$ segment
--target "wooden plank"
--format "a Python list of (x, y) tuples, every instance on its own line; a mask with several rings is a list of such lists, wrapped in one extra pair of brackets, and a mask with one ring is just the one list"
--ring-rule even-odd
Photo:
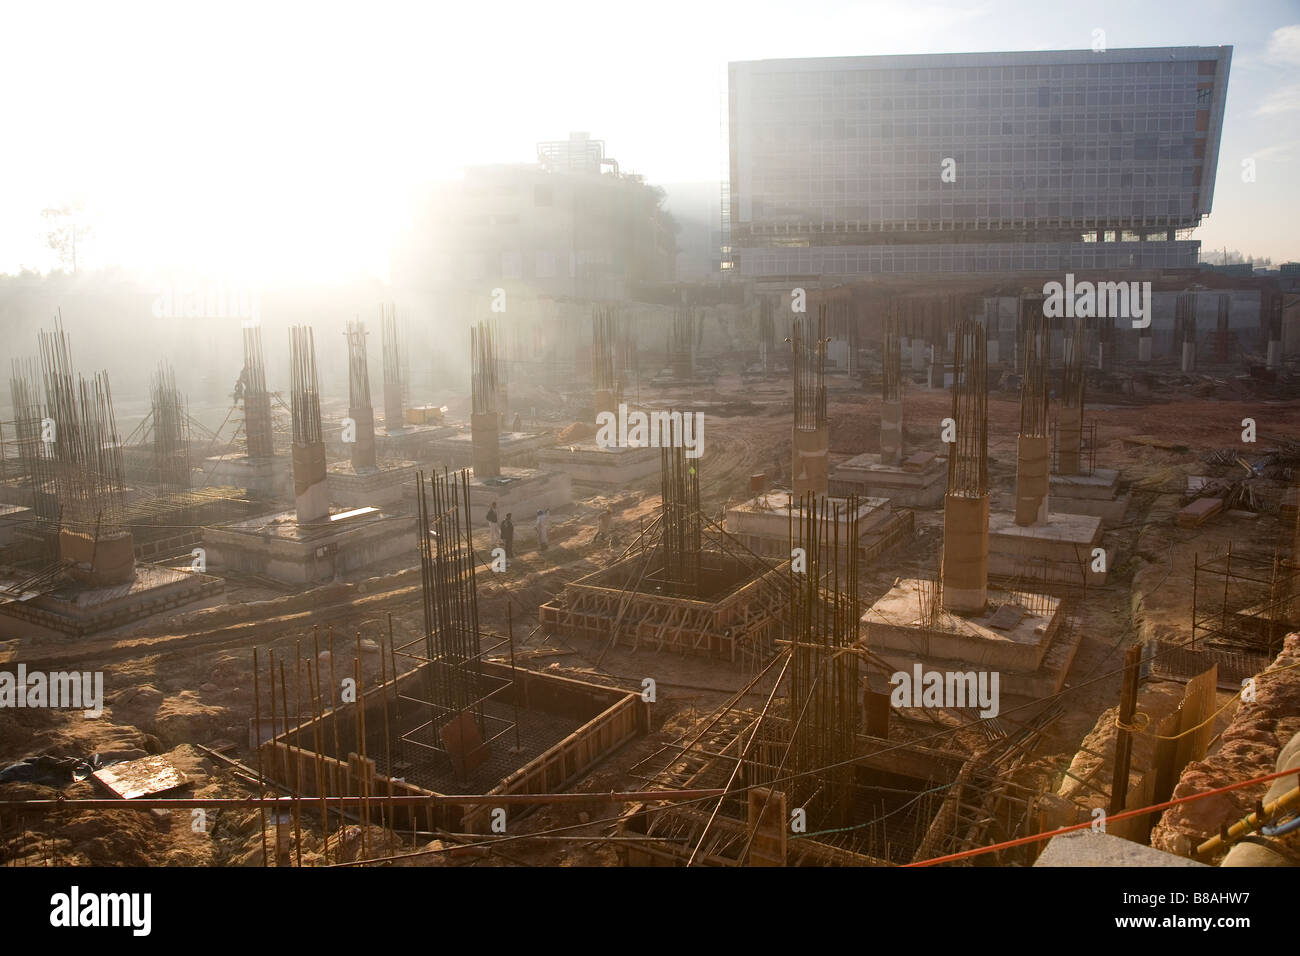
[(93, 777), (112, 793), (123, 799), (131, 799), (166, 792), (185, 785), (188, 781), (186, 776), (161, 756), (151, 756), (114, 765), (94, 772)]
[(1219, 513), (1223, 509), (1224, 503), (1222, 498), (1199, 498), (1183, 508), (1176, 514), (1175, 521), (1179, 527), (1190, 528), (1198, 527)]

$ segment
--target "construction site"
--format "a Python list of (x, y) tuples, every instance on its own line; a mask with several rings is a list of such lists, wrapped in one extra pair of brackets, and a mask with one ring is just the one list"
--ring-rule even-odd
[[(1213, 169), (1171, 177), (1196, 193), (1189, 211), (1057, 215), (918, 206), (906, 224), (848, 208), (843, 180), (820, 206), (800, 194), (819, 174), (783, 180), (785, 164), (822, 162), (780, 147), (778, 112), (849, 111), (839, 96), (962, 97), (962, 84), (1042, 82), (1005, 106), (1071, 114), (1052, 97), (1099, 62), (1121, 79), (1166, 76), (1188, 163), (1216, 160), (1230, 47), (941, 55), (729, 63), (729, 179), (723, 183), (717, 268), (700, 278), (678, 275), (685, 239), (656, 191), (584, 133), (537, 145), (537, 163), (475, 167), (429, 206), (442, 231), (389, 281), (267, 296), (258, 313), (176, 329), (174, 318), (103, 319), (94, 284), (1, 297), (9, 386), (0, 399), (0, 867), (947, 867), (1268, 867), (1300, 864), (1300, 265), (1218, 271), (1200, 262), (1190, 231), (1207, 212)], [(854, 163), (878, 165), (876, 126)]]
[[(1097, 807), (1111, 816), (1106, 838), (1208, 865), (1289, 863), (1287, 840), (1262, 838), (1295, 798), (1258, 783), (1222, 800), (1133, 813), (1272, 770), (1300, 718), (1300, 563), (1300, 404), (1297, 368), (1280, 362), (1267, 382), (1229, 363), (1184, 373), (1179, 356), (1122, 355), (1096, 363), (1098, 329), (1083, 320), (1045, 318), (1041, 294), (969, 289), (935, 294), (858, 285), (812, 293), (806, 313), (764, 292), (716, 319), (751, 331), (750, 348), (708, 356), (719, 370), (706, 385), (681, 364), (674, 334), (702, 316), (665, 308), (661, 353), (612, 308), (568, 315), (591, 350), (573, 361), (584, 382), (563, 390), (505, 352), (504, 320), (464, 328), (468, 392), (442, 406), (437, 427), (468, 436), (470, 467), (436, 441), (382, 458), (379, 438), (419, 425), (375, 426), (363, 322), (348, 322), (342, 335), (347, 381), (323, 381), (312, 327), (287, 329), (287, 369), (266, 367), (261, 328), (243, 329), (230, 413), (216, 429), (191, 416), (180, 375), (164, 361), (151, 376), (145, 417), (125, 436), (117, 424), (109, 371), (84, 372), (73, 337), (58, 316), (10, 371), (13, 418), (3, 422), (5, 514), (0, 615), (7, 666), (33, 673), (103, 673), (99, 714), (40, 708), (4, 712), (0, 844), (7, 867), (96, 864), (802, 866), (1025, 865), (1070, 854), (1071, 827), (1092, 832)], [(572, 459), (541, 455), (505, 466), (506, 375), (550, 449), (583, 448), (617, 474), (636, 453), (637, 474), (571, 482)], [(853, 325), (853, 368), (830, 361), (834, 323)], [(607, 449), (596, 424), (620, 406), (632, 425)], [(627, 400), (658, 366), (676, 370), (647, 403)], [(166, 809), (205, 809), (213, 829), (200, 838)], [(707, 441), (697, 456), (678, 438), (698, 407)], [(786, 353), (763, 357), (763, 329), (775, 322)], [(1257, 419), (1254, 444), (1240, 441), (1245, 417)], [(924, 342), (926, 368), (903, 361)]]

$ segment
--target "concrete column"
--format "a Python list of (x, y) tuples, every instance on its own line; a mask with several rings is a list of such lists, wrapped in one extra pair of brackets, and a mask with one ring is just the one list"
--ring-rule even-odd
[(1183, 343), (1182, 351), (1181, 370), (1185, 373), (1190, 373), (1195, 370), (1196, 358), (1196, 344), (1192, 341), (1188, 340)]
[(810, 491), (823, 496), (828, 492), (828, 459), (829, 442), (828, 427), (824, 425), (812, 431), (803, 431), (795, 427), (792, 432), (792, 446), (793, 452), (792, 475), (793, 492), (796, 497)]
[(471, 415), (471, 441), (472, 469), (474, 476), (479, 478), (500, 476), (499, 419), (498, 412), (492, 412)]
[(374, 417), (373, 408), (349, 408), (348, 416), (355, 422), (355, 441), (351, 449), (351, 461), (354, 471), (362, 469), (372, 469), (376, 467), (377, 461), (374, 431)]
[(329, 517), (329, 499), (326, 478), (326, 462), (324, 441), (307, 444), (293, 444), (292, 449), (292, 459), (296, 516), (299, 524), (306, 524), (323, 520)]
[(902, 403), (898, 401), (887, 401), (882, 403), (880, 425), (880, 452), (882, 464), (897, 465), (902, 461), (902, 442), (903, 412)]
[(597, 417), (602, 412), (609, 412), (617, 417), (618, 411), (613, 392), (606, 389), (597, 389), (594, 393), (594, 407)]
[(995, 337), (989, 337), (987, 340), (987, 365), (992, 366), (999, 364), (1000, 345), (999, 340)]
[(1049, 438), (1045, 436), (1022, 436), (1018, 436), (1015, 517), (1016, 524), (1022, 526), (1041, 525), (1047, 522), (1049, 510), (1050, 466), (1050, 455)]
[(510, 422), (508, 418), (509, 398), (507, 385), (500, 384), (496, 392), (496, 398), (495, 402), (499, 418), (499, 427), (501, 431), (510, 431)]
[(949, 494), (945, 496), (944, 517), (944, 539), (942, 565), (943, 606), (949, 611), (969, 613), (982, 611), (987, 603), (989, 498), (987, 494), (976, 497), (965, 497)]
[(1060, 410), (1057, 447), (1058, 473), (1064, 475), (1075, 475), (1081, 473), (1082, 414), (1082, 409), (1077, 407), (1068, 407), (1063, 405)]
[(912, 370), (915, 372), (924, 371), (927, 367), (927, 353), (926, 344), (923, 339), (918, 337), (912, 339)]
[(394, 383), (385, 382), (383, 389), (384, 397), (385, 421), (386, 430), (391, 431), (405, 427), (404, 414), (400, 386)]
[(1269, 369), (1275, 369), (1280, 367), (1281, 361), (1282, 344), (1280, 340), (1270, 339), (1267, 345), (1266, 367)]
[(1152, 354), (1152, 337), (1148, 335), (1140, 335), (1138, 339), (1138, 361), (1143, 362), (1150, 362)]
[(247, 458), (254, 459), (271, 457), (274, 453), (272, 422), (270, 407), (270, 397), (268, 393), (246, 394), (244, 399), (245, 431), (247, 442)]

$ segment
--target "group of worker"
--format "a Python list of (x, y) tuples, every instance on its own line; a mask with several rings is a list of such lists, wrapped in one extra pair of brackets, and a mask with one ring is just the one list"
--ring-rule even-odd
[[(515, 527), (511, 513), (506, 513), (503, 521), (499, 519), (496, 501), (492, 501), (486, 515), (492, 548), (503, 547), (507, 560), (514, 558), (514, 539)], [(544, 509), (537, 510), (535, 526), (539, 552), (548, 550), (549, 511)], [(596, 541), (609, 537), (612, 514), (607, 507), (601, 513)]]
[[(490, 531), (491, 547), (503, 546), (507, 560), (514, 558), (514, 537), (515, 527), (511, 513), (506, 513), (503, 520), (498, 521), (497, 503), (493, 501), (487, 513), (486, 518)], [(548, 534), (549, 512), (545, 510), (538, 510), (535, 524), (539, 550), (544, 551), (549, 547)]]

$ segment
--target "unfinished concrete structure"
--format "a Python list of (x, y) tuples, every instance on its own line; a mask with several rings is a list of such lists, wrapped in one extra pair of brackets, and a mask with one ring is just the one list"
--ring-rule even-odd
[(826, 303), (818, 305), (818, 315), (815, 330), (807, 327), (801, 318), (794, 319), (791, 339), (791, 365), (793, 374), (792, 489), (795, 496), (800, 497), (809, 492), (819, 495), (828, 494), (829, 454), (829, 431), (825, 377), (826, 341)]
[(202, 474), (196, 477), (197, 483), (206, 486), (243, 488), (251, 496), (269, 499), (287, 499), (292, 492), (292, 463), (290, 457), (276, 452), (272, 406), (272, 396), (267, 387), (260, 325), (246, 325), (242, 331), (244, 363), (233, 394), (236, 405), (242, 404), (243, 414), (242, 429), (246, 446), (245, 453), (229, 452), (206, 459), (202, 464)]
[(403, 497), (403, 485), (414, 477), (416, 466), (414, 462), (386, 457), (381, 459), (377, 456), (373, 408), (371, 402), (367, 350), (367, 332), (362, 321), (349, 322), (346, 333), (349, 362), (349, 398), (348, 421), (344, 423), (344, 439), (350, 450), (350, 461), (330, 464), (327, 470), (327, 483), (331, 503), (347, 507), (376, 506), (391, 506), (400, 503)]
[(1066, 624), (1061, 599), (1029, 589), (993, 590), (989, 588), (989, 501), (987, 431), (987, 397), (985, 332), (982, 323), (968, 318), (958, 326), (954, 349), (955, 367), (951, 416), (956, 426), (950, 453), (941, 566), (937, 580), (901, 579), (861, 617), (866, 648), (902, 672), (918, 661), (929, 670), (961, 673), (972, 668), (999, 672), (1002, 697), (1038, 698), (1060, 690), (1082, 636)]
[(1055, 466), (1049, 485), (1053, 506), (1059, 513), (1098, 516), (1107, 524), (1115, 524), (1122, 520), (1130, 499), (1129, 493), (1121, 490), (1118, 470), (1096, 467), (1096, 427), (1085, 424), (1084, 413), (1087, 379), (1085, 367), (1087, 334), (1084, 319), (1075, 319), (1063, 343), (1064, 363), (1060, 385), (1060, 399), (1054, 452)]
[[(395, 635), (390, 616), (386, 643), (380, 636), (380, 685), (366, 689), (358, 676), (357, 704), (341, 704), (333, 690), (336, 655), (332, 631), (327, 656), (314, 644), (315, 657), (307, 661), (312, 716), (295, 727), (276, 723), (275, 696), (271, 694), (272, 735), (260, 748), (260, 760), (271, 778), (297, 795), (375, 797), (374, 813), (384, 827), (446, 829), (456, 832), (490, 832), (495, 797), (562, 790), (628, 741), (649, 731), (649, 712), (640, 695), (515, 667), (512, 637), (489, 634), (480, 627), (474, 553), (469, 520), (469, 475), (420, 477), (419, 511), (421, 584), (424, 625), (416, 635)], [(384, 797), (479, 792), (489, 796), (486, 804), (380, 809)], [(361, 635), (351, 673), (361, 675)], [(328, 657), (331, 677), (323, 680), (319, 663)], [(492, 662), (490, 655), (507, 653), (510, 663)], [(275, 657), (271, 657), (271, 686), (275, 686)]]
[[(752, 553), (765, 557), (784, 559), (792, 554), (794, 502), (809, 494), (828, 499), (829, 430), (825, 376), (827, 304), (820, 304), (816, 342), (809, 342), (802, 321), (796, 318), (791, 340), (795, 398), (792, 450), (793, 492), (771, 491), (755, 488), (756, 496), (726, 509), (727, 532)], [(909, 511), (895, 511), (890, 500), (882, 497), (861, 498), (833, 496), (830, 506), (835, 517), (825, 519), (840, 522), (845, 536), (852, 527), (859, 560), (871, 561), (912, 534), (915, 516)]]
[(903, 424), (902, 332), (905, 322), (918, 325), (923, 309), (917, 302), (893, 297), (888, 303), (882, 329), (882, 400), (880, 418), (880, 452), (859, 454), (831, 468), (827, 487), (832, 495), (857, 495), (862, 498), (885, 498), (899, 508), (929, 508), (937, 506), (943, 498), (945, 472), (943, 459), (930, 452), (920, 450), (906, 456), (904, 449)]
[(331, 513), (313, 334), (308, 326), (290, 329), (292, 387), (294, 510), (228, 523), (203, 530), (209, 565), (289, 584), (310, 584), (326, 581), (388, 559), (413, 554), (413, 526), (409, 518), (386, 516), (370, 505)]
[(617, 561), (566, 586), (556, 598), (539, 607), (539, 622), (550, 633), (619, 645), (719, 657), (730, 661), (764, 659), (769, 653), (782, 600), (779, 573), (790, 561), (762, 559), (740, 546), (699, 510), (699, 470), (680, 448), (662, 448), (661, 453), (661, 503), (658, 516)]
[(26, 546), (11, 554), (12, 565), (0, 570), (0, 613), (25, 624), (71, 635), (89, 634), (124, 624), (219, 593), (223, 583), (207, 576), (137, 562), (133, 532), (126, 520), (127, 509), (121, 450), (107, 372), (99, 372), (89, 380), (73, 372), (69, 338), (59, 319), (53, 332), (40, 333), (41, 371), (45, 403), (39, 403), (34, 364), (16, 364), (13, 392), (23, 404), (15, 408), (30, 444), (26, 453), (32, 460), (33, 499), (41, 503), (36, 523), (23, 531)]
[(664, 748), (668, 759), (653, 781), (656, 787), (708, 794), (704, 799), (663, 806), (633, 805), (620, 821), (618, 854), (625, 865), (676, 866), (885, 866), (922, 860), (1014, 832), (1022, 792), (1008, 772), (1023, 756), (1023, 739), (1000, 728), (981, 740), (955, 731), (933, 745), (919, 741), (939, 722), (958, 732), (956, 710), (918, 714), (920, 707), (891, 710), (889, 696), (873, 689), (890, 667), (859, 644), (858, 564), (854, 550), (837, 554), (838, 526), (833, 503), (808, 495), (798, 503), (796, 544), (809, 556), (807, 573), (789, 575), (779, 646), (783, 649), (752, 682), (777, 674), (761, 710), (744, 710), (739, 693), (702, 722), (704, 730), (687, 732)]
[(1022, 329), (1020, 430), (1017, 439), (1017, 465), (1013, 512), (993, 512), (989, 519), (989, 573), (1014, 583), (1026, 580), (1082, 586), (1105, 584), (1107, 572), (1104, 558), (1099, 564), (1094, 549), (1100, 547), (1102, 518), (1093, 515), (1050, 512), (1050, 451), (1048, 431), (1049, 394), (1047, 380), (1049, 342), (1041, 297), (1022, 299)]
[[(657, 475), (659, 470), (658, 449), (617, 443), (583, 441), (538, 450), (535, 457), (540, 468), (567, 474), (575, 488), (603, 491), (623, 488)], [(617, 419), (625, 394), (625, 378), (631, 359), (627, 352), (629, 335), (612, 311), (607, 308), (593, 311), (591, 353), (594, 421), (599, 426), (602, 414)]]
[(472, 466), (469, 490), (472, 521), (482, 521), (494, 502), (501, 517), (509, 513), (522, 520), (540, 510), (547, 510), (567, 504), (572, 500), (572, 485), (568, 474), (523, 467), (506, 467), (501, 464), (500, 420), (497, 405), (499, 364), (495, 334), (488, 323), (481, 322), (470, 329), (471, 386), (472, 398), (471, 434)]
[(191, 430), (203, 428), (189, 416), (185, 399), (177, 385), (171, 364), (160, 362), (150, 381), (150, 412), (125, 442), (123, 450), (124, 470), (131, 484), (123, 511), (123, 523), (132, 529), (136, 557), (140, 560), (159, 560), (184, 556), (193, 557), (192, 549), (201, 542), (201, 527), (252, 515), (264, 508), (242, 488), (217, 486), (190, 487), (197, 472), (191, 468)]

